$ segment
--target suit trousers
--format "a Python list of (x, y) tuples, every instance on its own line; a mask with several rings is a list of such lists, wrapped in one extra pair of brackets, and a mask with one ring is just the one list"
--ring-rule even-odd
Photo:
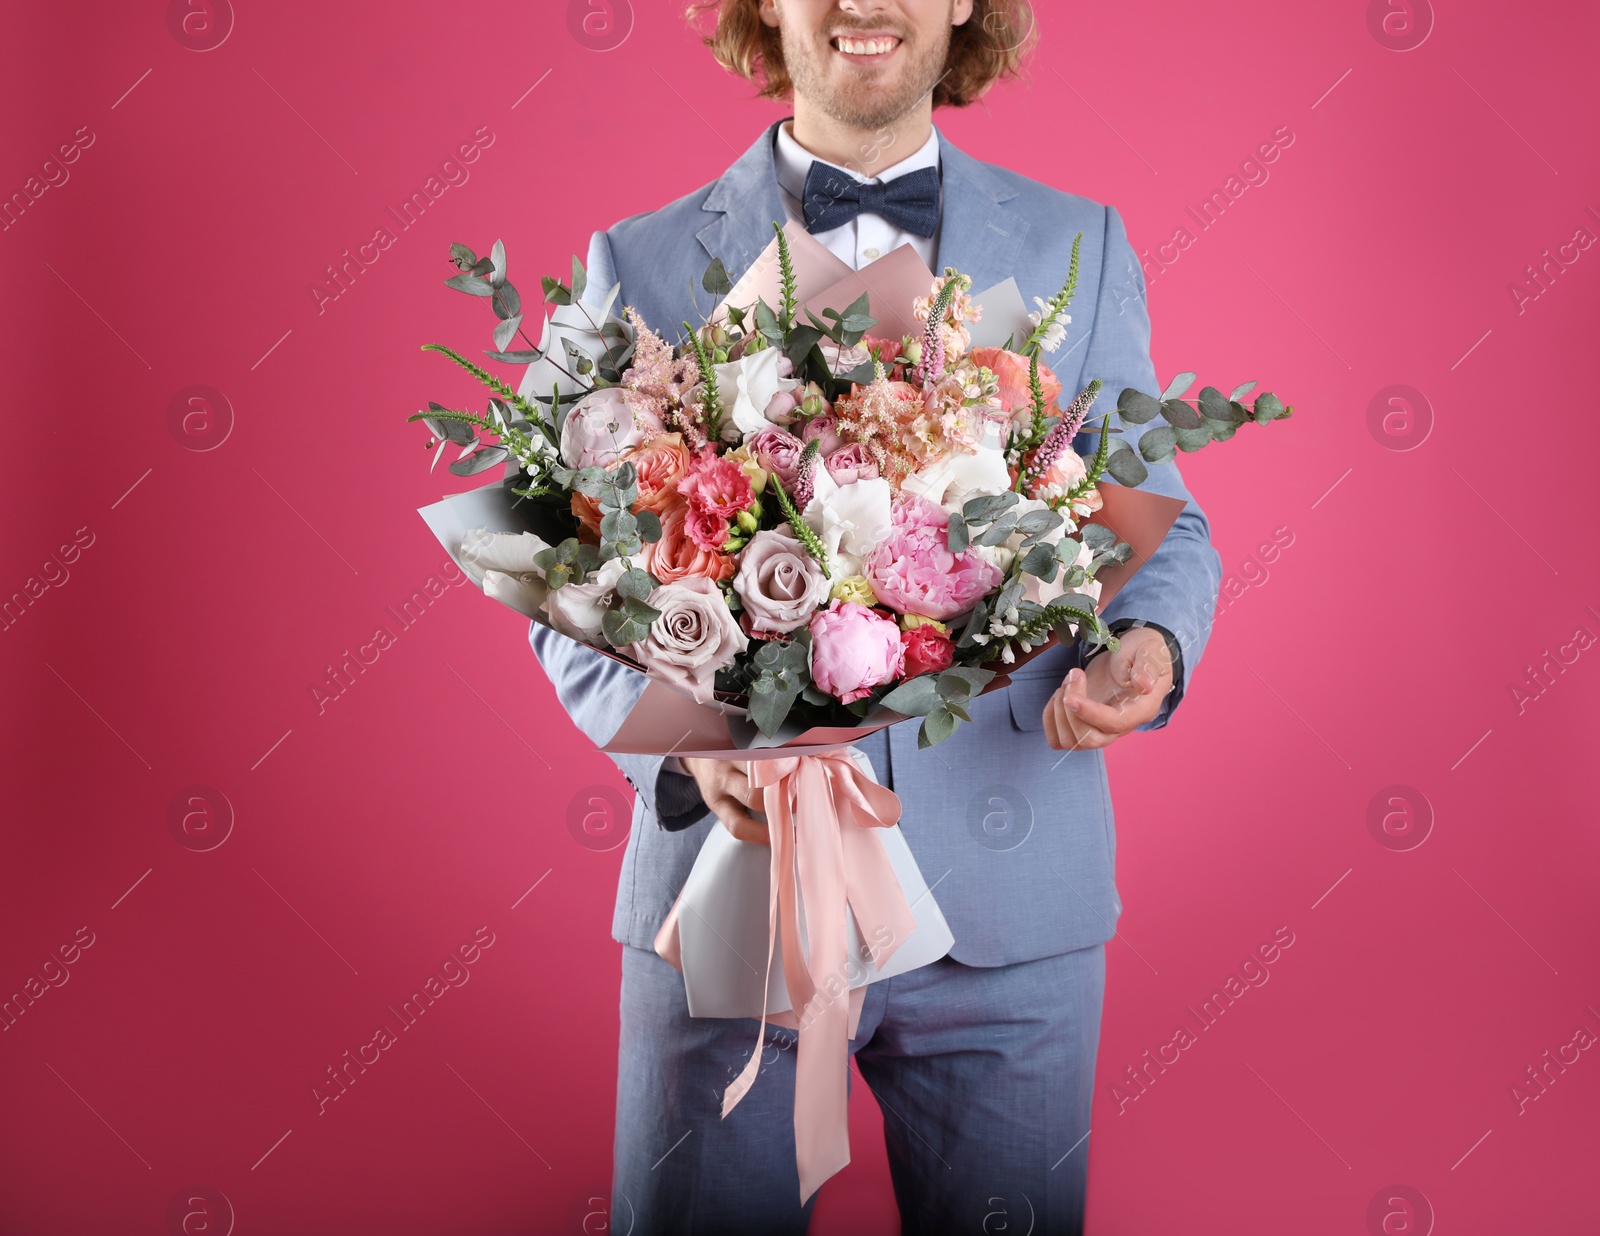
[[(1104, 944), (998, 967), (972, 967), (949, 959), (869, 985), (851, 1053), (882, 1111), (889, 1163), (904, 1236), (1012, 1231), (1054, 1236), (1082, 1231), (1093, 1080), (1104, 985)], [(795, 1033), (768, 1025), (758, 1077), (751, 1091), (725, 1119), (720, 1116), (722, 1093), (756, 1050), (757, 1018), (690, 1018), (680, 972), (651, 951), (624, 945), (611, 1230), (644, 1236), (759, 1232), (771, 1236), (805, 1232), (816, 1198), (800, 1206), (793, 1123)]]

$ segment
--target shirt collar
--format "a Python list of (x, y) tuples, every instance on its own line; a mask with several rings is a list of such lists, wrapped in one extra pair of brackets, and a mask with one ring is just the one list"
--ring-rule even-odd
[[(789, 119), (777, 124), (774, 148), (774, 160), (776, 175), (781, 188), (797, 201), (802, 198), (807, 174), (816, 157), (799, 144), (789, 132)], [(867, 177), (849, 168), (842, 169), (859, 181), (885, 182), (924, 167), (939, 167), (939, 132), (931, 125), (928, 138), (920, 148), (897, 163), (878, 172), (875, 176)]]

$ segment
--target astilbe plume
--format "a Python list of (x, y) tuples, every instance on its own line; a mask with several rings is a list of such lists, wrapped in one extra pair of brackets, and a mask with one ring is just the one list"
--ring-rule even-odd
[(687, 446), (696, 451), (706, 445), (706, 437), (692, 412), (682, 405), (683, 396), (700, 381), (700, 369), (692, 353), (674, 358), (672, 349), (661, 336), (649, 328), (634, 308), (630, 306), (623, 311), (635, 334), (635, 348), (630, 368), (622, 375), (621, 386), (638, 394), (636, 408), (656, 413), (668, 430), (682, 433)]
[(886, 377), (882, 363), (876, 362), (874, 380), (865, 387), (854, 387), (851, 394), (835, 401), (834, 410), (840, 436), (861, 445), (882, 476), (895, 485), (918, 466), (918, 460), (902, 441), (902, 428), (924, 413), (924, 404), (921, 398), (900, 395)]

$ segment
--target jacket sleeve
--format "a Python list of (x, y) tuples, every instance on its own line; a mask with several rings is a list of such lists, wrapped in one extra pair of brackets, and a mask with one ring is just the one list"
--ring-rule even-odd
[[(1149, 478), (1138, 488), (1185, 500), (1186, 505), (1160, 546), (1114, 598), (1102, 616), (1108, 623), (1118, 618), (1142, 618), (1175, 634), (1182, 653), (1180, 672), (1156, 717), (1137, 728), (1157, 730), (1168, 723), (1197, 667), (1211, 630), (1221, 576), (1220, 559), (1210, 540), (1208, 519), (1188, 491), (1174, 462), (1149, 466)], [(1144, 275), (1115, 206), (1107, 206), (1099, 290), (1083, 373), (1084, 382), (1098, 377), (1104, 385), (1088, 417), (1090, 423), (1115, 408), (1122, 390), (1130, 386), (1158, 398), (1161, 392), (1150, 356), (1151, 328)], [(1159, 420), (1140, 425), (1123, 425), (1123, 439), (1135, 450), (1144, 431)], [(1116, 483), (1109, 476), (1101, 483)]]
[[(529, 634), (530, 645), (555, 689), (557, 697), (573, 721), (598, 747), (612, 739), (646, 686), (647, 677), (538, 622), (532, 622)], [(676, 831), (691, 826), (708, 812), (694, 780), (675, 759), (645, 755), (608, 753), (665, 830)], [(606, 233), (597, 230), (590, 241), (585, 299), (598, 307), (617, 279)]]

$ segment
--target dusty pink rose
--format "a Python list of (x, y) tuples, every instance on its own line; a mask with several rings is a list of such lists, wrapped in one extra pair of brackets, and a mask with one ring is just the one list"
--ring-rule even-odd
[(799, 459), (804, 443), (793, 434), (781, 428), (775, 426), (755, 434), (746, 444), (751, 453), (766, 470), (777, 475), (786, 488), (791, 490), (797, 478)]
[(751, 620), (751, 632), (774, 633), (790, 632), (807, 623), (816, 609), (827, 601), (830, 585), (817, 562), (787, 529), (758, 531), (738, 556), (738, 572), (732, 584)]
[(722, 457), (708, 451), (695, 459), (688, 472), (678, 483), (678, 491), (688, 499), (691, 508), (720, 516), (728, 520), (753, 504), (755, 496), (749, 477), (735, 460)]
[(633, 393), (617, 386), (592, 391), (574, 405), (564, 420), (560, 436), (560, 451), (563, 462), (574, 468), (611, 464), (651, 433), (663, 432), (664, 426), (657, 415), (643, 406), (636, 410), (633, 405), (644, 402)]
[(849, 484), (859, 479), (872, 479), (881, 475), (878, 466), (869, 456), (865, 447), (858, 443), (851, 443), (825, 456), (824, 463), (832, 479), (839, 485)]
[(651, 675), (685, 691), (701, 704), (712, 701), (715, 671), (731, 664), (748, 646), (748, 639), (735, 620), (717, 584), (701, 576), (657, 586), (651, 593), (647, 602), (660, 612), (643, 640), (627, 645), (624, 650), (640, 662)]
[(868, 695), (873, 687), (892, 681), (902, 673), (905, 653), (897, 623), (856, 602), (834, 600), (827, 610), (818, 611), (810, 620), (811, 645), (810, 668), (812, 680), (819, 689), (847, 704)]
[(844, 446), (844, 441), (837, 431), (837, 418), (831, 411), (814, 417), (807, 421), (802, 431), (802, 442), (808, 442), (815, 438), (821, 438), (820, 452), (824, 457)]
[(1002, 581), (1003, 571), (970, 548), (957, 555), (949, 552), (947, 540), (948, 515), (940, 507), (919, 496), (902, 493), (892, 512), (893, 525), (889, 535), (870, 550), (863, 559), (862, 572), (871, 583), (880, 602), (899, 613), (913, 613), (943, 621), (961, 614)]

